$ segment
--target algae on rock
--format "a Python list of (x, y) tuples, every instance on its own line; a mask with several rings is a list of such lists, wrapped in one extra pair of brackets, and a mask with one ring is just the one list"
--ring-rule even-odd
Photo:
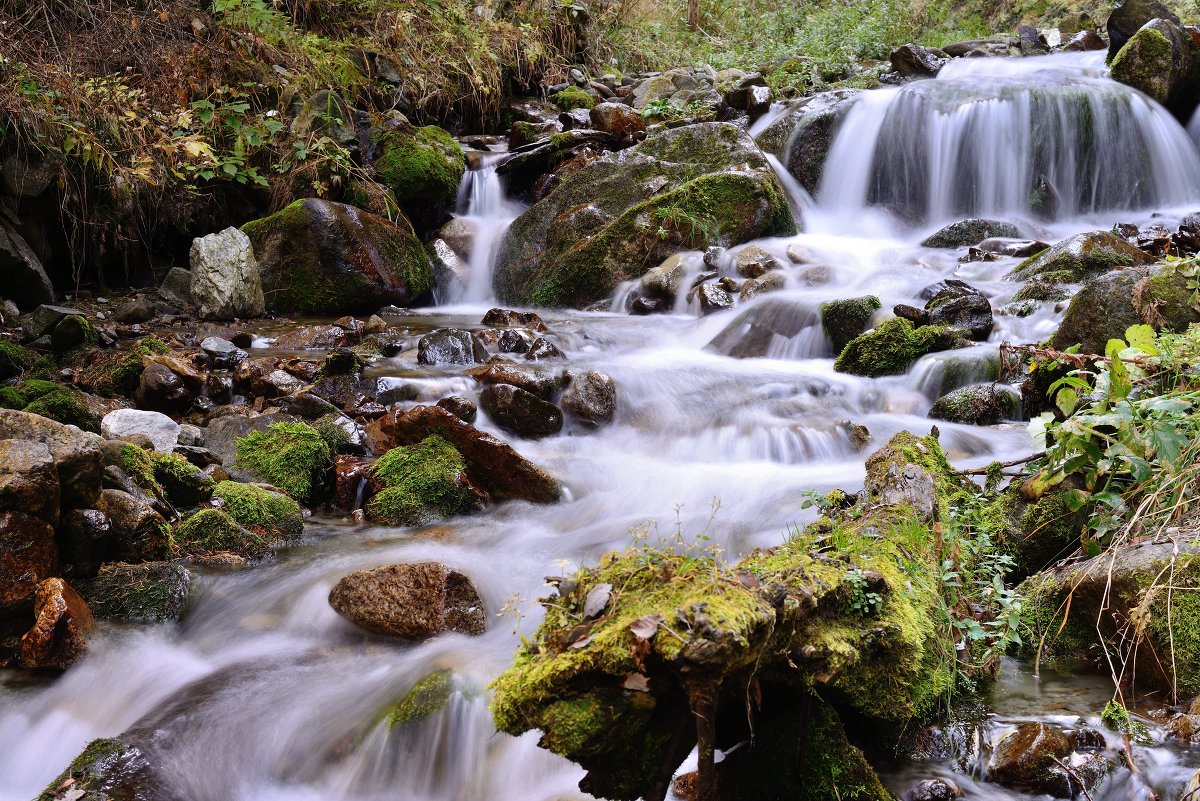
[(842, 350), (835, 362), (835, 370), (856, 375), (874, 377), (903, 374), (914, 361), (927, 354), (967, 346), (967, 341), (961, 332), (951, 327), (929, 325), (916, 327), (906, 318), (893, 318), (851, 340)]
[(305, 423), (271, 423), (265, 431), (255, 431), (237, 440), (237, 466), (256, 474), (301, 502), (316, 502), (325, 489), (329, 472), (333, 463), (333, 456), (328, 445), (317, 430)]

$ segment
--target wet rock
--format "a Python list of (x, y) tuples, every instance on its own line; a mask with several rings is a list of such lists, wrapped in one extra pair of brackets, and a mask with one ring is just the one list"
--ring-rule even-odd
[(526, 328), (539, 332), (544, 332), (548, 330), (540, 316), (534, 312), (519, 312), (514, 310), (499, 308), (493, 308), (486, 313), (482, 319), (481, 323), (486, 326), (502, 328)]
[(466, 169), (466, 157), (461, 147), (448, 132), (436, 126), (415, 126), (398, 121), (372, 133), (372, 144), (375, 150), (374, 168), (380, 182), (389, 189), (406, 216), (423, 232), (437, 227), (453, 209), (459, 187)]
[(277, 338), (274, 343), (277, 348), (284, 350), (329, 350), (345, 346), (351, 342), (351, 336), (341, 327), (334, 325), (302, 326), (291, 330)]
[(54, 537), (55, 528), (43, 519), (21, 511), (1, 511), (0, 516), (0, 618), (5, 617), (22, 607), (34, 593), (39, 583), (53, 573), (57, 564), (58, 552)]
[(101, 420), (101, 433), (106, 439), (115, 440), (124, 439), (132, 435), (144, 436), (151, 442), (155, 450), (162, 453), (171, 453), (178, 444), (181, 426), (169, 417), (158, 412), (130, 409), (121, 409), (109, 413)]
[(1200, 46), (1178, 21), (1165, 18), (1156, 18), (1143, 25), (1128, 41), (1111, 61), (1111, 75), (1113, 79), (1139, 90), (1167, 108), (1185, 125), (1190, 120), (1200, 100)]
[(673, 254), (656, 267), (648, 271), (640, 280), (639, 285), (642, 293), (649, 298), (663, 301), (668, 304), (673, 304), (682, 287), (687, 274), (687, 268), (685, 257), (680, 254)]
[(1025, 280), (1036, 278), (1053, 283), (1080, 283), (1086, 279), (1122, 267), (1145, 265), (1152, 261), (1151, 257), (1109, 232), (1097, 231), (1073, 236), (1022, 263), (1007, 276), (1009, 280)]
[(768, 271), (779, 269), (783, 266), (766, 250), (756, 245), (752, 245), (739, 252), (735, 258), (736, 270), (739, 275), (746, 278), (758, 278)]
[(125, 302), (117, 306), (112, 315), (113, 319), (120, 323), (132, 325), (143, 323), (153, 319), (158, 312), (157, 306), (154, 302), (147, 299), (142, 298)]
[(631, 140), (646, 132), (646, 124), (642, 115), (626, 104), (614, 102), (602, 102), (593, 107), (589, 113), (590, 126), (595, 129), (611, 135), (619, 139)]
[(995, 220), (973, 218), (963, 220), (947, 225), (923, 241), (921, 246), (932, 248), (954, 248), (977, 244), (991, 237), (1017, 238), (1021, 236), (1020, 230), (1013, 224)]
[(689, 293), (689, 300), (694, 299), (698, 300), (701, 315), (706, 315), (733, 308), (736, 303), (734, 296), (727, 290), (714, 282), (707, 282), (700, 285)]
[(509, 329), (500, 332), (497, 338), (497, 347), (501, 353), (528, 353), (530, 344), (522, 334), (517, 331)]
[(762, 149), (779, 157), (791, 175), (795, 177), (808, 192), (815, 192), (819, 188), (834, 134), (861, 90), (846, 89), (821, 93), (793, 102), (783, 116), (764, 130), (756, 139)]
[(21, 512), (38, 518), (52, 525), (57, 525), (59, 519), (60, 487), (57, 469), (50, 449), (44, 443), (28, 440), (0, 440), (0, 511), (10, 511)]
[(1108, 45), (1100, 35), (1093, 30), (1084, 30), (1073, 34), (1063, 43), (1060, 49), (1065, 52), (1083, 52), (1107, 49)]
[(936, 779), (928, 779), (918, 782), (910, 788), (907, 794), (909, 801), (953, 801), (963, 795), (962, 789), (955, 783), (947, 779), (938, 778)]
[(184, 413), (192, 403), (194, 397), (180, 377), (164, 365), (155, 363), (147, 366), (141, 374), (138, 387), (134, 394), (134, 401), (140, 409), (158, 411), (178, 415)]
[(52, 304), (55, 299), (54, 288), (39, 259), (24, 238), (5, 221), (0, 221), (0, 273), (7, 277), (4, 296), (22, 309), (30, 309), (42, 304)]
[(75, 509), (64, 512), (57, 536), (61, 551), (61, 561), (73, 566), (73, 576), (82, 577), (94, 576), (103, 562), (114, 557), (120, 546), (110, 520), (103, 512), (97, 509)]
[(155, 771), (147, 754), (128, 739), (128, 734), (118, 738), (93, 740), (84, 750), (47, 788), (35, 801), (67, 801), (72, 798), (81, 801), (118, 801), (122, 799), (145, 799), (149, 801), (183, 801), (180, 797), (167, 789), (168, 785)]
[(111, 524), (113, 537), (116, 543), (115, 551), (105, 561), (124, 561), (128, 562), (161, 561), (171, 556), (171, 546), (170, 529), (162, 515), (147, 501), (121, 490), (104, 489), (97, 508), (106, 515)]
[(745, 301), (763, 294), (780, 290), (786, 287), (786, 278), (781, 271), (770, 271), (758, 279), (750, 279), (744, 282), (738, 294), (739, 300)]
[(99, 337), (95, 328), (91, 321), (84, 315), (69, 315), (60, 320), (50, 331), (50, 346), (55, 353), (64, 354), (82, 345), (96, 345), (99, 341)]
[(499, 427), (525, 437), (536, 438), (558, 433), (563, 425), (562, 411), (555, 405), (542, 400), (535, 395), (519, 388), (503, 384), (485, 386), (480, 394), (480, 406)]
[(483, 344), (472, 332), (461, 329), (442, 329), (422, 336), (418, 342), (417, 362), (421, 365), (460, 365), (481, 364), (487, 362), (489, 356)]
[(192, 276), (190, 271), (179, 267), (172, 267), (168, 272), (158, 290), (159, 297), (173, 305), (186, 308), (192, 306), (191, 289)]
[(239, 438), (244, 437), (255, 431), (264, 431), (272, 424), (280, 422), (296, 422), (297, 418), (289, 414), (267, 414), (254, 417), (235, 415), (220, 417), (211, 421), (205, 430), (204, 447), (218, 455), (226, 466), (232, 465), (236, 457), (237, 451), (236, 443)]
[(233, 369), (242, 361), (246, 359), (248, 354), (229, 340), (215, 336), (208, 336), (201, 341), (200, 347), (210, 359), (214, 369)]
[(191, 276), (190, 299), (197, 307), (199, 316), (212, 319), (230, 319), (262, 316), (266, 309), (259, 267), (251, 241), (244, 233), (234, 228), (229, 228), (224, 231), (195, 239), (189, 255)]
[(601, 157), (562, 177), (561, 184), (517, 219), (504, 236), (496, 259), (494, 287), (500, 298), (534, 305), (583, 307), (608, 296), (620, 281), (637, 277), (673, 253), (716, 245), (731, 246), (764, 236), (791, 234), (796, 228), (786, 196), (762, 152), (740, 127), (713, 121), (664, 130), (616, 156)]
[(615, 414), (617, 398), (616, 385), (611, 376), (595, 371), (589, 371), (573, 375), (567, 388), (562, 394), (561, 407), (575, 419), (589, 426), (597, 426), (612, 421)]
[(999, 237), (990, 237), (978, 242), (979, 249), (987, 253), (993, 253), (999, 255), (1027, 258), (1037, 255), (1051, 247), (1047, 243), (1036, 240), (1030, 240)]
[(881, 301), (876, 296), (865, 296), (830, 302), (821, 304), (820, 311), (822, 329), (831, 342), (835, 353), (840, 353), (849, 342), (865, 331), (876, 311), (881, 308)]
[(478, 410), (476, 404), (464, 398), (457, 396), (450, 396), (441, 399), (436, 403), (440, 407), (446, 409), (465, 422), (470, 424), (475, 422)]
[(409, 410), (394, 409), (368, 426), (366, 433), (374, 452), (382, 453), (399, 445), (420, 443), (432, 434), (437, 434), (453, 445), (466, 460), (466, 470), (472, 482), (485, 490), (496, 500), (523, 499), (538, 503), (550, 503), (558, 500), (561, 491), (559, 483), (543, 470), (520, 455), (508, 444), (469, 425), (444, 408), (436, 406), (419, 406)]
[(1034, 25), (1020, 24), (1017, 29), (1018, 48), (1024, 57), (1047, 54), (1051, 51), (1045, 38)]
[(485, 632), (486, 621), (483, 603), (474, 587), (466, 576), (443, 565), (431, 563), (397, 564), (356, 571), (338, 581), (329, 594), (329, 603), (338, 613), (370, 632), (407, 639), (422, 640), (446, 631), (476, 635)]
[(929, 324), (952, 326), (965, 330), (976, 341), (986, 341), (991, 333), (994, 323), (990, 302), (982, 293), (964, 282), (956, 279), (948, 279), (923, 289), (921, 295), (927, 299), (925, 310), (929, 316)]
[(481, 385), (507, 384), (521, 388), (548, 402), (553, 402), (563, 388), (564, 380), (561, 372), (537, 366), (529, 365), (492, 364), (482, 367), (477, 367), (467, 371), (468, 375)]
[(945, 54), (937, 50), (910, 43), (897, 48), (891, 53), (890, 60), (892, 71), (901, 77), (910, 78), (934, 78), (946, 62)]
[(1030, 722), (1004, 734), (995, 746), (987, 768), (989, 780), (1011, 788), (1040, 792), (1050, 792), (1050, 771), (1072, 751), (1064, 732), (1044, 723)]
[(545, 337), (538, 337), (530, 344), (529, 348), (525, 353), (523, 358), (527, 361), (540, 361), (556, 359), (566, 359), (565, 354), (555, 344)]
[(1180, 24), (1179, 18), (1159, 0), (1124, 0), (1115, 6), (1106, 23), (1106, 28), (1109, 38), (1109, 49), (1107, 61), (1112, 62), (1130, 39), (1145, 25), (1155, 19), (1161, 19)]
[(902, 318), (893, 318), (851, 340), (842, 351), (835, 361), (835, 371), (866, 376), (899, 375), (905, 372), (912, 363), (922, 356), (939, 351), (965, 347), (968, 343), (955, 328), (934, 325), (914, 327), (911, 322)]
[(979, 384), (956, 389), (941, 397), (934, 403), (929, 412), (931, 418), (957, 423), (977, 425), (995, 425), (1003, 421), (1020, 419), (1020, 395), (1013, 388), (996, 384)]
[(100, 492), (104, 461), (100, 437), (27, 412), (0, 409), (0, 438), (40, 442), (48, 447), (54, 459), (61, 487), (63, 507), (89, 508), (94, 506)]
[(312, 198), (299, 200), (274, 215), (246, 224), (242, 229), (251, 240), (260, 268), (269, 311), (286, 313), (339, 314), (374, 310), (389, 304), (407, 306), (429, 291), (433, 283), (432, 268), (422, 245), (405, 218), (396, 223), (347, 205)]
[(62, 671), (67, 669), (87, 652), (87, 637), (95, 625), (85, 600), (60, 577), (43, 580), (37, 587), (34, 603), (35, 621), (33, 627), (21, 637), (20, 663), (25, 669)]

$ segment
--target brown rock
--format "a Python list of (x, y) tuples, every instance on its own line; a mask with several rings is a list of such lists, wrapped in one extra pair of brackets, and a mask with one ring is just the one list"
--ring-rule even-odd
[(441, 436), (457, 448), (467, 461), (467, 473), (472, 482), (488, 491), (495, 500), (522, 499), (540, 503), (549, 503), (558, 500), (561, 488), (557, 480), (519, 454), (508, 444), (469, 425), (444, 408), (437, 406), (419, 406), (409, 410), (392, 409), (384, 416), (372, 422), (365, 432), (370, 447), (376, 453), (383, 453), (399, 445), (417, 444), (433, 433)]
[(518, 387), (537, 396), (543, 400), (552, 402), (562, 389), (564, 381), (561, 371), (551, 370), (539, 367), (509, 364), (490, 364), (486, 366), (469, 369), (466, 373), (479, 384), (486, 385), (506, 384)]
[(533, 312), (520, 312), (513, 310), (501, 308), (493, 308), (487, 312), (481, 321), (483, 325), (506, 328), (528, 328), (537, 332), (544, 332), (548, 330), (539, 315)]
[(616, 384), (610, 376), (596, 371), (588, 371), (573, 377), (569, 386), (562, 396), (562, 407), (576, 419), (586, 424), (594, 426), (612, 421), (616, 406)]
[(487, 385), (480, 393), (480, 406), (497, 425), (522, 437), (538, 438), (558, 433), (563, 427), (563, 413), (558, 407), (520, 388), (505, 384)]
[(20, 659), (22, 667), (32, 670), (65, 670), (87, 652), (86, 637), (95, 625), (86, 602), (61, 578), (48, 578), (37, 586), (35, 598), (35, 624), (21, 639)]
[(996, 745), (988, 766), (988, 780), (1008, 787), (1039, 792), (1045, 788), (1051, 772), (1057, 765), (1056, 761), (1065, 758), (1072, 750), (1066, 735), (1058, 729), (1042, 723), (1029, 722), (1004, 735)]
[(331, 325), (308, 326), (292, 330), (276, 339), (275, 347), (286, 350), (329, 350), (350, 344), (351, 338), (343, 328)]
[(646, 130), (645, 120), (640, 113), (624, 103), (610, 102), (604, 102), (596, 105), (590, 111), (590, 120), (593, 128), (619, 138), (633, 138), (639, 134), (644, 134)]
[(133, 396), (134, 402), (139, 409), (157, 411), (169, 414), (181, 414), (190, 406), (194, 396), (178, 375), (165, 365), (154, 362), (145, 368), (139, 380), (139, 385)]
[(169, 559), (171, 555), (170, 529), (165, 520), (149, 503), (120, 490), (104, 489), (98, 508), (107, 515), (112, 528), (111, 532), (115, 543), (115, 552), (101, 561), (126, 561), (131, 563)]
[(330, 592), (329, 603), (341, 615), (371, 632), (410, 639), (424, 639), (445, 631), (451, 631), (474, 635), (484, 633), (486, 622), (483, 604), (475, 588), (466, 576), (443, 565), (431, 563), (397, 564), (356, 571), (341, 579)]
[(44, 443), (26, 440), (0, 440), (0, 510), (20, 511), (40, 518), (53, 525), (57, 524), (59, 517), (60, 489), (56, 466), (49, 448)]
[(58, 552), (54, 537), (54, 527), (40, 518), (18, 511), (0, 511), (0, 617), (6, 611), (12, 611), (33, 594), (40, 582), (51, 575), (57, 562)]
[(367, 460), (363, 458), (345, 455), (338, 455), (335, 459), (334, 465), (335, 479), (335, 496), (338, 507), (347, 512), (351, 512), (361, 507), (362, 487), (366, 477)]
[(42, 443), (48, 447), (55, 463), (60, 484), (62, 505), (67, 508), (93, 508), (100, 493), (104, 459), (100, 445), (103, 440), (99, 436), (26, 412), (0, 409), (0, 440), (28, 440)]

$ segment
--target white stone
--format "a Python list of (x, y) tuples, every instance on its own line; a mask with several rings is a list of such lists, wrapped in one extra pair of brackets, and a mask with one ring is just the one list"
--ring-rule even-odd
[(101, 433), (105, 439), (116, 440), (134, 434), (146, 436), (152, 443), (157, 452), (172, 453), (178, 441), (181, 430), (180, 425), (164, 414), (157, 412), (132, 409), (121, 409), (109, 413), (101, 420)]
[(230, 319), (262, 316), (266, 312), (260, 272), (249, 238), (238, 229), (231, 227), (221, 232), (194, 239), (190, 253), (191, 283), (191, 300), (198, 308), (199, 316), (211, 319)]

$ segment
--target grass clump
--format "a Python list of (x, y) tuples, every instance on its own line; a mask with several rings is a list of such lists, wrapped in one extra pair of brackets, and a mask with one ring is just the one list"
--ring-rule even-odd
[(318, 430), (304, 423), (273, 423), (264, 431), (257, 431), (238, 439), (236, 465), (257, 475), (301, 502), (312, 503), (319, 500), (324, 490), (333, 460), (332, 452)]
[(239, 524), (257, 532), (270, 540), (286, 540), (299, 538), (303, 532), (303, 517), (300, 505), (287, 496), (252, 485), (230, 481), (218, 483), (213, 491), (213, 497), (222, 500), (222, 509)]
[(382, 489), (366, 505), (367, 516), (374, 520), (391, 525), (414, 525), (432, 516), (446, 517), (464, 513), (478, 507), (477, 496), (464, 477), (466, 462), (455, 447), (439, 436), (433, 434), (415, 445), (393, 448), (369, 469), (370, 480)]

